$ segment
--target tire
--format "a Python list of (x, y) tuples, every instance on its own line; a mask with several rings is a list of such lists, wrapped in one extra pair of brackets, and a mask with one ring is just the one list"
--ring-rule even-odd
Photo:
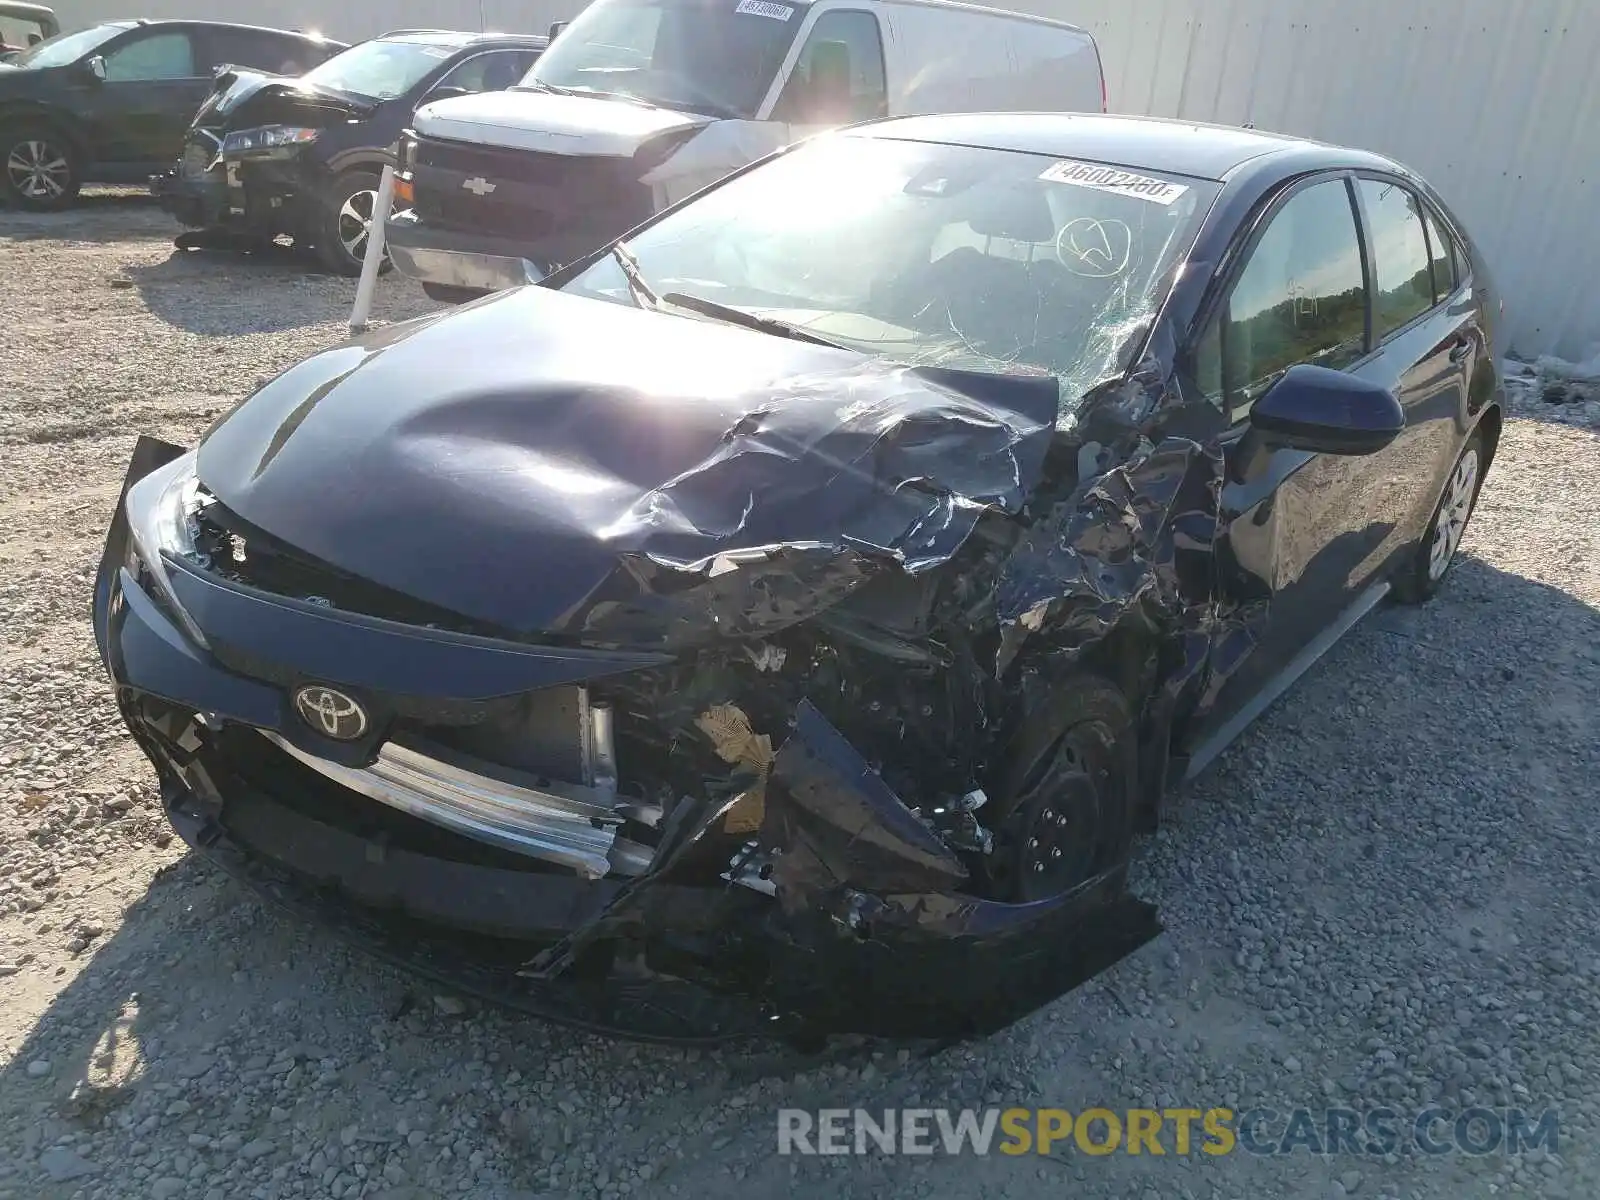
[(22, 209), (39, 212), (59, 211), (69, 207), (76, 201), (82, 182), (82, 162), (78, 150), (60, 130), (45, 122), (23, 122), (6, 128), (0, 135), (0, 192), (6, 200)]
[[(353, 169), (338, 175), (327, 191), (315, 235), (315, 247), (318, 259), (324, 267), (335, 274), (355, 277), (361, 273), (368, 232), (360, 228), (358, 222), (367, 222), (368, 229), (381, 177), (375, 172), (363, 169)], [(393, 265), (386, 251), (380, 266), (380, 273), (388, 272)]]
[(1423, 535), (1408, 561), (1395, 579), (1394, 594), (1401, 603), (1420, 604), (1432, 598), (1447, 580), (1475, 506), (1483, 478), (1485, 440), (1481, 429), (1474, 429), (1452, 468), (1438, 503)]
[(493, 293), (485, 290), (442, 284), (424, 281), (422, 285), (423, 291), (429, 298), (439, 302), (453, 304), (463, 304)]
[(1137, 787), (1137, 733), (1134, 719), (1122, 691), (1097, 676), (1083, 675), (1064, 681), (1048, 718), (1033, 723), (1011, 747), (994, 814), (995, 847), (987, 857), (989, 886), (1000, 898), (1014, 902), (1030, 902), (1062, 894), (1126, 862), (1133, 837)]

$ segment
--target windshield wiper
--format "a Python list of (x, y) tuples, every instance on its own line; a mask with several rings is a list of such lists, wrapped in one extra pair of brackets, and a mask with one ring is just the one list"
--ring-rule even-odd
[(637, 305), (642, 308), (659, 309), (661, 300), (645, 280), (639, 266), (637, 259), (621, 240), (611, 246), (611, 255), (623, 272), (631, 295)]
[(802, 327), (774, 318), (755, 314), (748, 311), (690, 295), (672, 292), (660, 297), (662, 303), (696, 312), (716, 320), (785, 338), (838, 349), (852, 349), (842, 343), (825, 338)]

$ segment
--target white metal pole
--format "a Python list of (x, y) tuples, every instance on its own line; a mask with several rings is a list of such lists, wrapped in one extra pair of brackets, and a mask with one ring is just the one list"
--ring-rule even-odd
[(358, 334), (365, 331), (385, 246), (384, 229), (392, 204), (394, 185), (394, 167), (386, 164), (383, 169), (368, 232), (368, 239), (349, 329), (352, 334)]

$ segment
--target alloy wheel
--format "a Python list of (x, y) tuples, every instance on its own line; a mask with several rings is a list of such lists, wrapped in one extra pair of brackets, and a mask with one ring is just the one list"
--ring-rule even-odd
[(1478, 449), (1472, 445), (1461, 456), (1448, 481), (1435, 522), (1434, 535), (1429, 554), (1428, 576), (1435, 583), (1442, 578), (1453, 560), (1463, 535), (1474, 504), (1480, 467)]
[(66, 154), (44, 139), (27, 139), (13, 145), (6, 162), (7, 177), (14, 190), (25, 199), (40, 201), (54, 201), (65, 195), (71, 183), (71, 167)]
[(364, 258), (371, 229), (372, 217), (376, 206), (377, 192), (372, 190), (364, 190), (353, 193), (345, 200), (338, 214), (337, 229), (339, 240), (346, 254), (355, 262), (361, 262)]

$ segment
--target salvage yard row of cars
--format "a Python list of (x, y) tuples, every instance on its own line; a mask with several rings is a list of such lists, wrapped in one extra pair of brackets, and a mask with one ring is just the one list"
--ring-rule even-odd
[[(540, 195), (619, 197), (566, 244), (558, 222), (478, 246), (429, 233), (477, 262), (444, 286), (517, 287), (320, 352), (264, 383), (188, 449), (144, 437), (135, 447), (94, 589), (94, 631), (127, 726), (156, 769), (168, 818), (185, 841), (267, 895), (434, 979), (578, 1027), (671, 1042), (765, 1034), (979, 1035), (1018, 1019), (1158, 936), (1158, 915), (1128, 890), (1129, 856), (1170, 797), (1378, 603), (1426, 601), (1445, 581), (1498, 442), (1505, 402), (1494, 349), (1501, 302), (1470, 234), (1424, 179), (1384, 157), (1262, 132), (1079, 111), (894, 113), (905, 94), (886, 55), (864, 121), (794, 140), (759, 129), (830, 8), (756, 0), (600, 0), (556, 37), (515, 89), (428, 100), (415, 117), (404, 164), (419, 228), (435, 227), (425, 196), (448, 168), (536, 213)], [(395, 66), (388, 87), (229, 80), (254, 129), (316, 129), (296, 106), (388, 91), (403, 105), (441, 82)], [(465, 52), (435, 35), (398, 34), (332, 55), (311, 77), (357, 55)], [(693, 74), (707, 42), (752, 50), (748, 77)], [(811, 75), (859, 81), (858, 55), (814, 54)], [(648, 50), (634, 14), (653, 7), (666, 42)], [(891, 23), (902, 0), (854, 10)], [(585, 58), (589, 39), (625, 60)]]

